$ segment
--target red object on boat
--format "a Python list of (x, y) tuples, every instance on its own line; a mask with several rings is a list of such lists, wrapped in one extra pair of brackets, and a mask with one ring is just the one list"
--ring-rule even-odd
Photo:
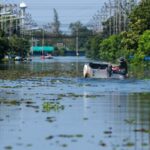
[(42, 54), (41, 59), (45, 59), (45, 56), (43, 55)]
[(112, 69), (114, 71), (119, 71), (120, 70), (119, 66), (113, 66)]

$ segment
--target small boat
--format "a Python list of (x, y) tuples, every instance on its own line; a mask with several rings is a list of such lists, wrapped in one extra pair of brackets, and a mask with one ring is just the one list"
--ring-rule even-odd
[(52, 59), (54, 57), (50, 54), (48, 55), (47, 56), (46, 54), (45, 59)]
[(115, 70), (114, 66), (113, 68), (111, 64), (103, 63), (87, 63), (89, 64), (85, 64), (83, 70), (83, 76), (86, 78), (110, 78), (123, 79), (127, 77), (127, 75), (126, 74), (122, 74), (116, 71)]
[(41, 59), (52, 59), (54, 57), (50, 54), (48, 55), (43, 55), (42, 54)]

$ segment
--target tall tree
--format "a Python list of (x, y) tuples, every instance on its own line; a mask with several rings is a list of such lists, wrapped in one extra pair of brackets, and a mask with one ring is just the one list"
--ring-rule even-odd
[(56, 34), (60, 34), (61, 33), (60, 30), (60, 23), (59, 19), (58, 14), (55, 8), (53, 9), (54, 15), (54, 19), (50, 26), (52, 31), (52, 33)]
[(77, 31), (81, 30), (83, 27), (82, 23), (80, 21), (76, 21), (78, 22), (72, 23), (70, 24), (69, 27), (71, 31), (72, 36), (73, 35), (76, 35)]
[[(122, 43), (125, 50), (126, 48), (126, 55), (127, 57), (136, 55), (137, 58), (141, 58), (138, 60), (144, 59), (142, 58), (146, 55), (149, 55), (145, 52), (147, 51), (142, 50), (144, 51), (140, 50), (143, 49), (138, 47), (142, 45), (141, 43), (139, 44), (141, 41), (145, 43), (146, 41), (142, 39), (142, 41), (140, 36), (144, 33), (145, 30), (149, 30), (150, 28), (150, 9), (150, 0), (141, 0), (141, 1), (133, 10), (129, 16), (130, 20), (129, 27), (129, 31), (127, 32), (123, 32), (122, 35), (123, 36)], [(148, 37), (147, 34), (150, 34), (146, 32), (144, 36), (144, 37)]]
[(95, 36), (90, 38), (86, 44), (86, 48), (87, 48), (86, 52), (86, 56), (93, 59), (98, 59), (99, 58), (99, 54), (100, 44), (102, 42), (103, 38), (102, 34), (99, 34)]
[(9, 38), (10, 49), (9, 52), (11, 54), (18, 55), (24, 57), (28, 54), (26, 53), (29, 53), (30, 48), (30, 44), (29, 40), (22, 38), (20, 38), (15, 35), (15, 36)]
[(78, 42), (78, 44), (80, 49), (83, 48), (85, 48), (85, 45), (88, 40), (89, 36), (93, 35), (92, 34), (92, 31), (90, 30), (79, 21), (78, 21), (74, 23), (71, 23), (69, 27), (71, 31), (72, 36), (78, 37), (79, 44)]
[(4, 57), (7, 53), (9, 48), (11, 48), (9, 46), (9, 42), (7, 38), (5, 37), (0, 37), (0, 61), (3, 57), (4, 59)]

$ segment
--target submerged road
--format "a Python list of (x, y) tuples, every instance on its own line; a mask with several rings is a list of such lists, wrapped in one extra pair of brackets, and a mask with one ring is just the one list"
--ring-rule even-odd
[[(149, 142), (150, 138), (150, 109), (149, 111), (150, 103), (149, 99), (150, 95), (150, 80), (143, 78), (138, 79), (136, 77), (125, 80), (90, 79), (84, 79), (82, 76), (82, 68), (85, 62), (89, 62), (89, 60), (83, 57), (58, 57), (51, 60), (41, 60), (38, 58), (34, 58), (32, 62), (24, 64), (4, 64), (2, 73), (7, 73), (4, 71), (13, 71), (16, 73), (22, 70), (22, 74), (17, 78), (1, 80), (0, 81), (0, 149), (4, 149), (24, 150), (28, 149), (35, 150), (47, 150), (51, 149), (56, 150), (60, 149), (75, 150), (91, 149), (95, 150), (104, 149), (110, 150), (114, 149), (121, 150), (149, 150), (150, 146)], [(25, 72), (30, 73), (30, 76), (25, 76)]]

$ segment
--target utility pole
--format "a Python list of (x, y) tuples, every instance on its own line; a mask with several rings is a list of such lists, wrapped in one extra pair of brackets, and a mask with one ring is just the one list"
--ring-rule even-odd
[(101, 21), (102, 23), (106, 21), (108, 16), (107, 13), (108, 12), (106, 4), (105, 5), (101, 7)]
[(119, 32), (119, 0), (116, 0), (116, 34), (120, 33)]
[(112, 5), (111, 0), (109, 0), (109, 35), (113, 34), (112, 33)]
[(109, 13), (109, 15), (107, 19), (109, 19), (109, 34), (111, 37), (112, 31), (112, 10), (113, 6), (112, 5), (111, 0), (109, 0), (109, 3), (105, 3), (105, 7), (110, 10), (108, 11)]
[(44, 54), (44, 43), (45, 45), (44, 36), (44, 29), (42, 29), (42, 57)]
[(108, 20), (109, 35), (116, 34), (117, 34), (124, 30), (125, 31), (127, 27), (128, 21), (128, 15), (136, 4), (137, 4), (137, 0), (108, 0), (108, 2), (103, 4), (105, 5), (101, 7), (100, 11), (95, 15), (94, 15), (92, 19), (93, 23), (93, 30), (97, 32), (103, 30), (104, 24), (102, 27), (102, 23), (107, 21)]
[(102, 30), (102, 15), (99, 10), (98, 12), (97, 10), (98, 22), (98, 31), (101, 32)]
[(122, 32), (121, 31), (122, 21), (121, 17), (122, 19), (122, 13), (120, 5), (121, 5), (122, 0), (118, 0), (118, 33)]
[(113, 29), (113, 34), (116, 34), (116, 24), (115, 11), (116, 8), (115, 1), (113, 1), (113, 7), (112, 5), (113, 9), (113, 17), (112, 22), (113, 26), (112, 31)]
[(78, 28), (77, 26), (76, 33), (76, 56), (79, 56), (79, 51), (78, 53), (79, 49), (78, 39), (79, 37), (78, 32)]
[(118, 34), (119, 32), (119, 22), (118, 24), (119, 18), (119, 0), (114, 0), (115, 6), (114, 14), (115, 20), (115, 34)]

